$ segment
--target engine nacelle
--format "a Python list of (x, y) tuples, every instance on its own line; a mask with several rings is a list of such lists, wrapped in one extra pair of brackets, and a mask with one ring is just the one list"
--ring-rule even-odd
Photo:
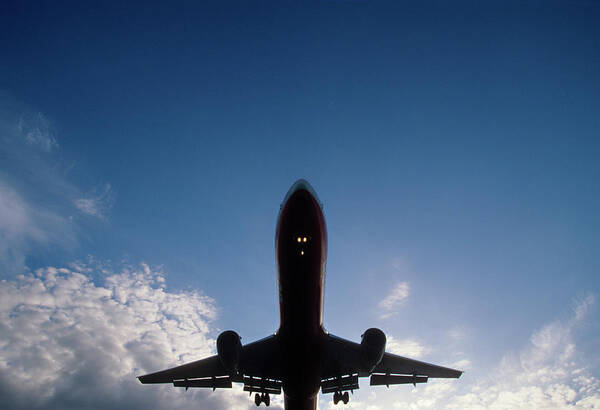
[(229, 330), (221, 333), (217, 339), (217, 350), (219, 359), (226, 370), (231, 374), (236, 374), (238, 371), (238, 364), (239, 364), (242, 347), (241, 343), (241, 339), (235, 331)]
[(368, 328), (362, 336), (361, 345), (361, 355), (363, 370), (370, 373), (382, 359), (385, 352), (386, 338), (384, 332), (376, 328)]

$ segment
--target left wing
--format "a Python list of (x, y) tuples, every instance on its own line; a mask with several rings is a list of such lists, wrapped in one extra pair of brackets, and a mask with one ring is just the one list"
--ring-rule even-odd
[(145, 384), (162, 383), (170, 383), (176, 380), (193, 379), (211, 377), (216, 377), (229, 376), (217, 355), (208, 358), (196, 361), (169, 369), (153, 373), (138, 377), (141, 383)]
[(322, 358), (322, 393), (347, 390), (353, 390), (358, 388), (358, 377), (371, 377), (370, 385), (410, 384), (427, 382), (428, 378), (460, 378), (462, 371), (452, 369), (415, 360), (388, 353), (384, 353), (380, 362), (370, 371), (364, 368), (362, 359), (361, 344), (346, 340), (328, 333), (325, 340)]
[(279, 393), (281, 389), (280, 348), (277, 336), (273, 335), (255, 342), (242, 346), (238, 367), (238, 372), (234, 374), (229, 374), (223, 365), (218, 355), (213, 356), (193, 362), (165, 370), (138, 377), (141, 383), (145, 384), (152, 383), (172, 383), (178, 387), (232, 388), (232, 382), (244, 383), (244, 390), (252, 392), (254, 391), (274, 393)]

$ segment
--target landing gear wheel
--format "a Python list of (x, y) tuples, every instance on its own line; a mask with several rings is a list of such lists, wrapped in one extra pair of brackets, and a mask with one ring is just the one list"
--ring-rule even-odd
[(270, 395), (268, 393), (264, 393), (262, 396), (262, 401), (268, 408), (270, 405)]
[(337, 392), (335, 392), (333, 396), (333, 399), (334, 405), (337, 405), (341, 398), (341, 394)]
[(261, 396), (257, 393), (255, 395), (255, 402), (256, 406), (260, 406), (260, 403), (261, 405), (262, 400)]
[(347, 404), (349, 401), (349, 396), (348, 392), (345, 392), (342, 396), (341, 398), (344, 404)]

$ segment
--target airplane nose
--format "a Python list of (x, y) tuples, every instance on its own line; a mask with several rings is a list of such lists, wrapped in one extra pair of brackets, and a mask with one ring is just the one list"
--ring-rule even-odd
[(296, 193), (300, 191), (305, 191), (309, 193), (312, 197), (319, 205), (320, 208), (322, 208), (322, 204), (319, 199), (314, 189), (309, 182), (304, 179), (299, 179), (294, 183), (288, 191), (283, 201), (282, 208), (292, 196)]
[[(308, 262), (310, 257), (312, 261), (320, 266), (324, 260), (326, 253), (326, 246), (327, 238), (325, 222), (321, 204), (312, 186), (303, 178), (294, 183), (286, 194), (279, 213), (275, 239), (277, 252), (278, 263), (286, 263), (295, 258), (298, 252)], [(286, 258), (285, 255), (295, 255), (293, 259)], [(307, 249), (311, 250), (304, 256)], [(302, 247), (298, 247), (301, 241)]]

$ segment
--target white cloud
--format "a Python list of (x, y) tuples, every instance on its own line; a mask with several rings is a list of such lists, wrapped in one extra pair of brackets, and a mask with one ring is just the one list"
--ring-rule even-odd
[(428, 350), (418, 342), (412, 339), (402, 339), (398, 340), (392, 336), (387, 336), (386, 351), (395, 354), (411, 358), (419, 358)]
[[(464, 375), (460, 380), (437, 380), (423, 389), (414, 389), (411, 395), (404, 400), (394, 403), (399, 407), (413, 409), (442, 408), (455, 409), (555, 409), (600, 408), (600, 380), (591, 374), (581, 354), (577, 350), (573, 335), (574, 329), (584, 320), (594, 301), (591, 295), (576, 303), (573, 316), (568, 320), (551, 322), (532, 333), (528, 345), (519, 352), (506, 354), (496, 368), (489, 371), (489, 376), (484, 379), (478, 380), (469, 385), (464, 385), (467, 380)], [(455, 363), (458, 368), (463, 364), (470, 365), (468, 361), (464, 363)]]
[(85, 197), (80, 198), (73, 200), (74, 204), (82, 213), (102, 219), (104, 219), (114, 202), (114, 195), (110, 184), (106, 183), (101, 187), (95, 189)]
[(104, 268), (106, 275), (95, 271), (95, 276), (103, 278), (103, 285), (96, 284), (89, 275), (70, 269), (47, 267), (9, 281), (0, 281), (0, 401), (5, 409), (44, 408), (50, 409), (113, 408), (187, 408), (199, 406), (210, 409), (238, 408), (247, 410), (253, 402), (239, 388), (214, 392), (177, 389), (172, 386), (142, 385), (136, 380), (136, 376), (214, 354), (213, 322), (216, 314), (215, 301), (197, 292), (167, 292), (163, 274), (143, 264), (138, 267), (124, 267), (118, 273)]
[(379, 306), (383, 311), (383, 312), (380, 316), (381, 319), (385, 319), (395, 314), (395, 308), (405, 302), (405, 300), (409, 297), (410, 291), (410, 287), (408, 282), (400, 282), (393, 287), (384, 299), (380, 301)]
[(471, 366), (471, 361), (468, 359), (461, 359), (449, 365), (449, 367), (461, 370), (463, 371), (469, 369)]

